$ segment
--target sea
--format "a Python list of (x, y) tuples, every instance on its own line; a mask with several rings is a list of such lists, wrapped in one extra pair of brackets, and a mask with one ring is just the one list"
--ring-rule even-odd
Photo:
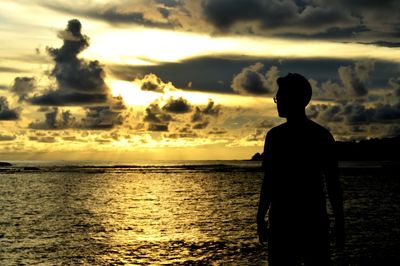
[[(259, 193), (263, 175), (259, 162), (249, 161), (138, 161), (123, 164), (110, 161), (9, 161), (12, 165), (0, 167), (0, 265), (268, 265), (268, 248), (259, 244), (256, 232), (256, 216)], [(389, 162), (342, 162), (340, 166), (345, 203), (346, 245), (344, 251), (338, 252), (332, 242), (331, 250), (334, 265), (400, 265), (400, 173), (396, 164)]]

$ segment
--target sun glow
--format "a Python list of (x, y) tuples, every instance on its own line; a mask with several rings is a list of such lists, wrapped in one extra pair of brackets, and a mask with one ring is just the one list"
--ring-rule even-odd
[(147, 106), (154, 101), (159, 98), (160, 94), (158, 93), (146, 91), (142, 91), (139, 83), (135, 82), (131, 82), (119, 80), (107, 80), (107, 82), (111, 88), (113, 96), (122, 96), (125, 103), (129, 106)]
[(326, 41), (304, 40), (290, 40), (262, 37), (217, 37), (203, 34), (154, 29), (135, 28), (130, 30), (114, 30), (96, 34), (92, 38), (91, 46), (83, 53), (84, 57), (100, 59), (102, 62), (133, 65), (152, 65), (164, 62), (179, 62), (193, 57), (227, 55), (283, 58), (307, 58), (312, 57), (316, 58), (329, 56), (335, 58), (377, 58), (400, 62), (400, 52), (390, 48), (353, 43), (341, 43)]
[(136, 80), (131, 82), (127, 81), (108, 79), (107, 82), (111, 89), (113, 96), (122, 96), (122, 97), (127, 105), (133, 107), (146, 107), (150, 104), (156, 102), (162, 105), (166, 103), (169, 98), (177, 98), (182, 97), (189, 101), (192, 105), (206, 105), (211, 98), (216, 104), (221, 104), (226, 107), (252, 107), (254, 108), (261, 107), (265, 110), (269, 110), (274, 111), (275, 107), (273, 100), (269, 97), (259, 97), (239, 95), (212, 93), (190, 91), (186, 91), (174, 88), (171, 84), (169, 90), (168, 87), (164, 93), (160, 93), (149, 91), (145, 91), (141, 90), (141, 80)]

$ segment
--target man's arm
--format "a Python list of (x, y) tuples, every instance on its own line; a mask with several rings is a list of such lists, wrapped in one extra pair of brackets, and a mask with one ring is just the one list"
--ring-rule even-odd
[(331, 204), (335, 219), (335, 228), (336, 244), (338, 248), (343, 248), (345, 239), (344, 224), (343, 198), (343, 194), (339, 177), (338, 164), (336, 151), (335, 147), (335, 143), (333, 137), (330, 137), (328, 160), (326, 169), (325, 174), (327, 191), (329, 199)]
[(257, 215), (257, 228), (259, 240), (262, 245), (267, 239), (267, 231), (268, 223), (264, 220), (269, 208), (271, 201), (271, 195), (270, 190), (271, 186), (270, 181), (270, 177), (267, 172), (268, 165), (270, 160), (270, 154), (268, 149), (270, 140), (268, 133), (267, 135), (264, 146), (263, 158), (262, 163), (262, 168), (264, 172), (264, 176), (261, 188), (258, 208)]
[(270, 196), (268, 177), (269, 176), (265, 175), (262, 185), (260, 195), (259, 204), (257, 214), (257, 230), (259, 241), (262, 244), (267, 241), (268, 227), (268, 223), (265, 219), (266, 214), (267, 215), (270, 205), (271, 201)]

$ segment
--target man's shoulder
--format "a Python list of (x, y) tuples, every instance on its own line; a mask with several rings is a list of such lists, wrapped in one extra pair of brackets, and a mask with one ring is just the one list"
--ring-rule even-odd
[(270, 129), (267, 134), (271, 136), (278, 134), (283, 131), (285, 131), (287, 127), (287, 123), (285, 122), (281, 124)]
[(332, 135), (328, 129), (321, 125), (311, 120), (309, 120), (310, 124), (311, 127), (314, 132), (318, 135), (328, 140), (330, 140), (334, 141), (334, 139)]

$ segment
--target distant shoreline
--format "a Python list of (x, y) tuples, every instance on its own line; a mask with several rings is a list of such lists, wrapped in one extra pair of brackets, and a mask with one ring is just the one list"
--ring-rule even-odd
[[(336, 146), (337, 156), (339, 161), (400, 161), (400, 135), (392, 138), (374, 139), (364, 140), (356, 142), (356, 141), (345, 142), (339, 141), (336, 142)], [(250, 160), (253, 161), (261, 161), (263, 154), (258, 152), (252, 156)]]

